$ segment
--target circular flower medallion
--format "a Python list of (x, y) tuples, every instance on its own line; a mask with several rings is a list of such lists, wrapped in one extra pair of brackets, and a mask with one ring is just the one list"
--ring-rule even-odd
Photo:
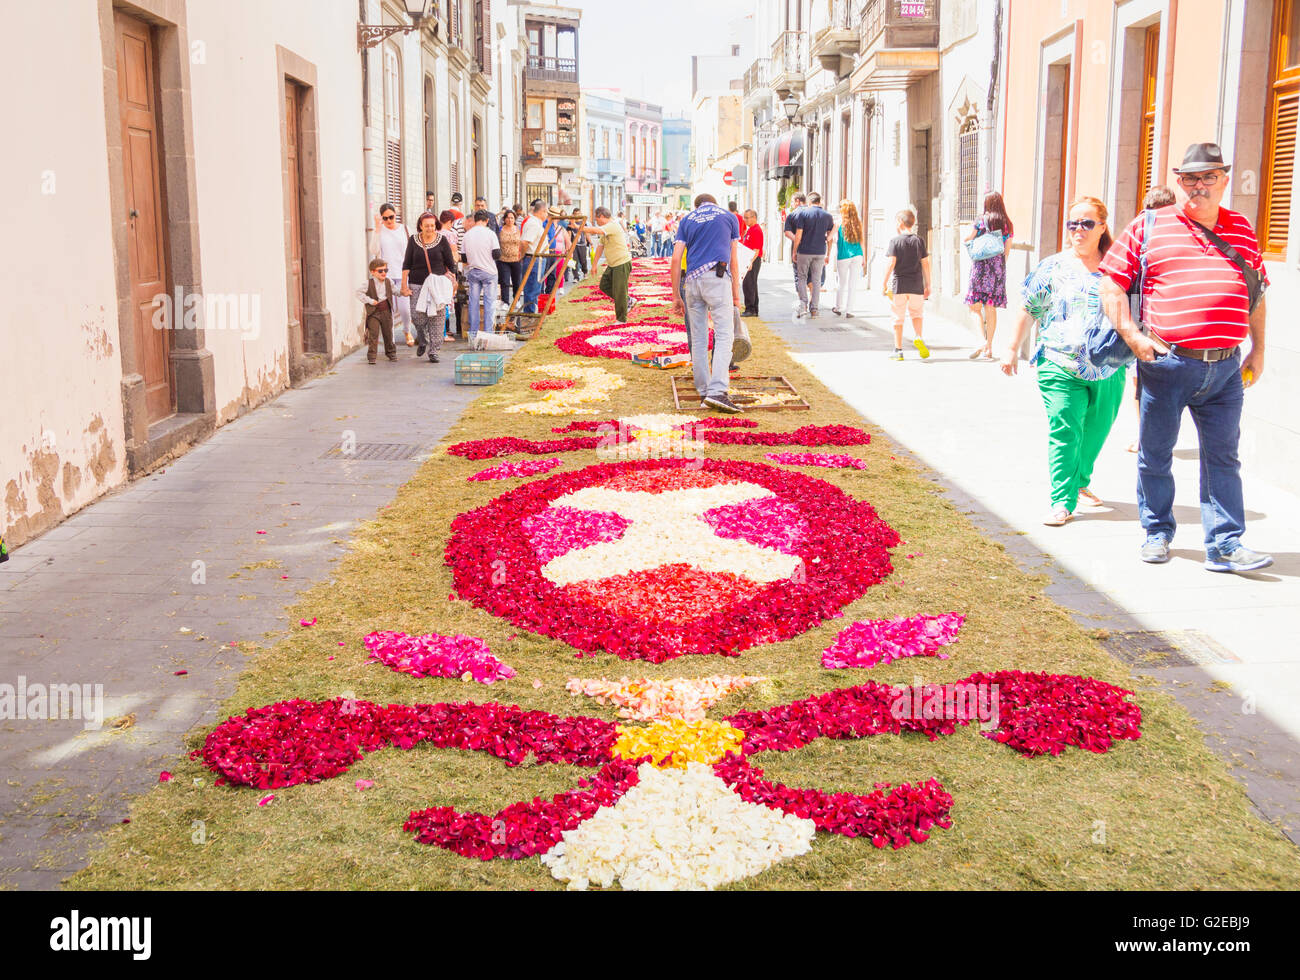
[(638, 323), (625, 325), (613, 324), (573, 332), (556, 340), (556, 346), (565, 353), (579, 356), (629, 359), (636, 354), (653, 349), (675, 354), (684, 354), (688, 352), (687, 336), (683, 325), (659, 317)]
[(560, 639), (589, 654), (607, 650), (623, 658), (660, 662), (686, 654), (734, 655), (757, 644), (788, 639), (833, 616), (892, 572), (888, 550), (900, 539), (868, 503), (859, 502), (827, 482), (760, 463), (670, 459), (601, 464), (527, 484), (455, 519), (446, 553), (458, 596), (519, 626)]

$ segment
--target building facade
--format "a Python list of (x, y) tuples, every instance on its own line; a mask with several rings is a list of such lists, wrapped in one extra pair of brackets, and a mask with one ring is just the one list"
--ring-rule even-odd
[(590, 215), (596, 207), (606, 207), (616, 216), (622, 208), (624, 197), (624, 181), (627, 174), (627, 166), (624, 151), (627, 129), (626, 108), (621, 94), (612, 90), (588, 91), (583, 93), (582, 104), (585, 136), (583, 172), (587, 182), (587, 194), (584, 201), (585, 212)]
[(1300, 302), (1300, 196), (1293, 193), (1297, 153), (1297, 107), (1300, 103), (1300, 4), (1293, 0), (1073, 0), (1063, 6), (1016, 2), (1010, 4), (1005, 61), (1006, 118), (996, 185), (1002, 187), (1022, 245), (1009, 279), (1063, 247), (1062, 223), (1071, 200), (1086, 193), (1107, 202), (1116, 229), (1132, 219), (1150, 185), (1176, 186), (1173, 171), (1192, 142), (1217, 141), (1233, 168), (1224, 204), (1249, 218), (1264, 249), (1271, 286), (1267, 294), (1267, 372), (1246, 395), (1241, 446), (1242, 463), (1249, 470), (1285, 487), (1300, 479), (1300, 395), (1292, 382), (1300, 373), (1300, 340), (1294, 312)]
[(662, 163), (662, 106), (628, 98), (625, 102), (626, 114), (626, 149), (627, 172), (625, 179), (625, 212), (630, 219), (640, 218), (646, 221), (653, 213), (663, 210), (667, 200), (663, 188), (664, 177)]
[[(21, 372), (10, 371), (0, 423), (0, 482), (5, 490), (0, 532), (16, 548), (115, 487), (180, 455), (225, 424), (323, 372), (362, 342), (362, 318), (353, 291), (366, 278), (369, 233), (382, 203), (392, 202), (409, 225), (424, 208), (427, 190), (444, 209), (454, 192), (484, 195), (495, 209), (523, 193), (521, 127), (526, 69), (523, 21), (501, 0), (494, 18), (491, 0), (430, 0), (417, 23), (402, 3), (372, 0), (278, 0), (274, 18), (255, 6), (160, 0), (100, 0), (78, 6), (64, 27), (71, 64), (36, 102), (18, 100), (9, 117), (40, 138), (17, 143), (0, 164), (14, 193), (14, 217), (32, 230), (33, 242), (10, 238), (8, 262), (30, 269), (31, 293), (5, 295), (6, 363), (18, 365), (16, 323), (41, 322), (46, 343), (23, 349)], [(78, 237), (76, 274), (30, 262), (30, 251), (64, 250), (72, 227)], [(18, 6), (10, 16), (10, 29), (29, 36), (43, 29), (36, 6)], [(42, 71), (34, 47), (11, 64), (20, 77)], [(363, 36), (363, 27), (394, 30), (381, 37)]]
[(667, 208), (671, 210), (689, 209), (691, 202), (691, 145), (692, 139), (691, 120), (688, 116), (668, 117), (663, 120), (663, 168), (665, 173), (664, 188)]
[(581, 194), (581, 167), (582, 145), (579, 124), (580, 95), (578, 63), (578, 41), (581, 13), (579, 9), (509, 0), (515, 9), (526, 48), (524, 78), (524, 113), (521, 136), (526, 199), (542, 199), (552, 205), (573, 206)]

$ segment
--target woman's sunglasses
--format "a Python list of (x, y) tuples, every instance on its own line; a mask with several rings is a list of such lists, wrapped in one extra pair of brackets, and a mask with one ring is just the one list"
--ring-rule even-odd
[(389, 221), (396, 220), (396, 214), (387, 214), (382, 216), (383, 221)]
[(1089, 232), (1098, 226), (1098, 222), (1092, 219), (1082, 219), (1078, 220), (1071, 220), (1066, 222), (1066, 229), (1071, 232), (1078, 230)]

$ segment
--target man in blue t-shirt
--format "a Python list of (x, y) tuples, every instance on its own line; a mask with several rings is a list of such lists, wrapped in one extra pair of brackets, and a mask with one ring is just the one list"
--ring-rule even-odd
[(819, 194), (811, 192), (808, 196), (808, 206), (799, 212), (794, 242), (796, 285), (800, 306), (796, 316), (801, 318), (805, 313), (810, 317), (819, 317), (819, 297), (825, 267), (829, 257), (835, 225), (834, 216), (821, 207), (821, 199)]
[[(701, 194), (695, 200), (695, 209), (679, 222), (671, 264), (674, 314), (681, 317), (689, 306), (688, 324), (694, 384), (702, 400), (702, 405), (732, 415), (741, 411), (729, 398), (729, 369), (733, 344), (736, 309), (742, 306), (737, 258), (738, 227), (730, 212), (718, 206), (713, 195)], [(714, 338), (711, 364), (708, 338), (710, 316), (713, 322)], [(684, 299), (678, 289), (683, 277), (683, 252), (686, 256)]]

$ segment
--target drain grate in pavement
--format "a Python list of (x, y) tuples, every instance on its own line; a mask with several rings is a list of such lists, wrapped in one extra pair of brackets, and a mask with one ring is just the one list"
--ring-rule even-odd
[(341, 441), (320, 456), (324, 459), (339, 459), (351, 461), (400, 461), (413, 459), (420, 453), (421, 447), (417, 445), (373, 443), (358, 443), (351, 447), (351, 452), (344, 452), (344, 445)]
[(1242, 663), (1241, 659), (1209, 636), (1198, 631), (1124, 631), (1111, 633), (1100, 641), (1103, 647), (1121, 661), (1137, 667), (1158, 669), (1162, 668)]
[(833, 333), (840, 333), (849, 332), (849, 328), (837, 325), (827, 325), (825, 326), (819, 326), (817, 329), (822, 332)]

